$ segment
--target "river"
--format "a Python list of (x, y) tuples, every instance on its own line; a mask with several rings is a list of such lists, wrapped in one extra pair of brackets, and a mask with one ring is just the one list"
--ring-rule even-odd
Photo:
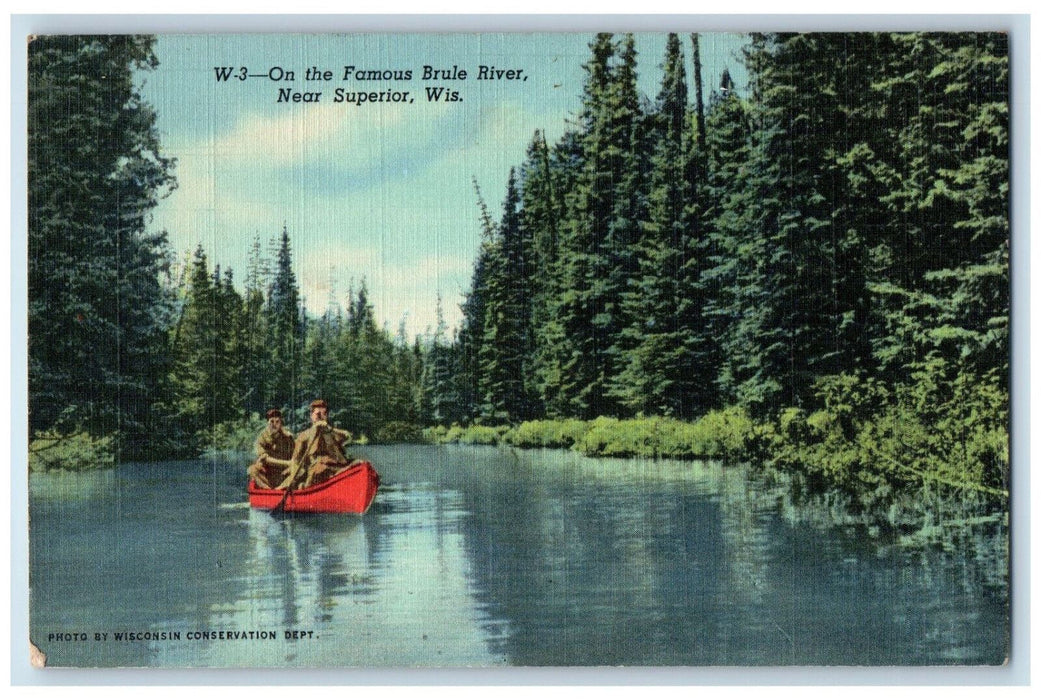
[(524, 451), (484, 447), (374, 446), (359, 449), (379, 470), (383, 484), (365, 516), (273, 516), (245, 505), (244, 458), (126, 465), (106, 472), (35, 474), (30, 479), (31, 637), (52, 666), (274, 667), (651, 666), (906, 665), (1001, 664), (1009, 651), (1009, 611), (1004, 548), (987, 556), (933, 546), (903, 546), (868, 536), (861, 527), (824, 525), (793, 513), (783, 498), (739, 468), (710, 463), (591, 459), (563, 451)]

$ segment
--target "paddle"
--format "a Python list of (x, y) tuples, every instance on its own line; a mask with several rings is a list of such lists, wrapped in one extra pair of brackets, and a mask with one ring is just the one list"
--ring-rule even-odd
[(285, 490), (285, 492), (279, 502), (272, 510), (273, 513), (277, 513), (283, 510), (288, 497), (293, 490), (293, 486), (291, 483)]
[(272, 512), (280, 512), (283, 510), (288, 497), (293, 490), (296, 475), (302, 463), (295, 463), (295, 467), (291, 473), (291, 480), (278, 504), (272, 509)]

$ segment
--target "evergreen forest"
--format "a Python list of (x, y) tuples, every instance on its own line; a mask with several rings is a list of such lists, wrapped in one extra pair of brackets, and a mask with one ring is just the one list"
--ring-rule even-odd
[[(154, 110), (134, 89), (134, 73), (156, 67), (151, 36), (44, 37), (29, 45), (29, 422), (33, 468), (72, 468), (249, 445), (267, 408), (281, 406), (291, 427), (304, 427), (307, 402), (318, 395), (330, 401), (332, 421), (374, 441), (464, 441), (578, 449), (593, 455), (744, 459), (794, 475), (806, 486), (845, 489), (870, 507), (899, 494), (941, 491), (1005, 506), (1009, 474), (1009, 37), (996, 32), (752, 34), (742, 56), (748, 87), (722, 76), (702, 76), (698, 36), (669, 34), (664, 56), (637, 56), (633, 35), (597, 34), (590, 42), (579, 111), (556, 142), (535, 131), (524, 159), (511, 170), (501, 206), (489, 205), (475, 181), (475, 212), (483, 231), (458, 329), (438, 326), (414, 340), (378, 325), (365, 280), (357, 280), (344, 303), (316, 312), (305, 309), (294, 272), (291, 233), (284, 227), (267, 242), (257, 239), (243, 280), (211, 263), (202, 247), (178, 260), (163, 235), (148, 232), (149, 211), (176, 186), (173, 161), (160, 147)], [(662, 79), (656, 96), (639, 93), (640, 62), (658, 64)]]

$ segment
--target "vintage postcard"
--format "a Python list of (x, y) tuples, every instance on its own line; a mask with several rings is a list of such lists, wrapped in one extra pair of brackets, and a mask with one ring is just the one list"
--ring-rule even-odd
[(686, 32), (592, 33), (43, 34), (27, 37), (29, 643), (37, 668), (278, 668), (1003, 666), (1010, 656), (1010, 51), (1008, 34), (988, 31)]

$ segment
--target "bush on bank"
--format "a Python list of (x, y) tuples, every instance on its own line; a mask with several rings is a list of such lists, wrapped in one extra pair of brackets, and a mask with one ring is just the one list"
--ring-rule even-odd
[(674, 458), (681, 459), (704, 458), (736, 459), (747, 455), (754, 440), (756, 427), (743, 409), (733, 408), (720, 411), (713, 411), (693, 423), (660, 417), (625, 419), (602, 417), (589, 421), (573, 419), (526, 421), (514, 427), (473, 425), (429, 428), (424, 434), (430, 442), (438, 444), (458, 443), (492, 445), (504, 444), (520, 448), (548, 448), (571, 449), (588, 456)]
[(892, 389), (876, 381), (851, 375), (830, 377), (818, 382), (817, 393), (824, 408), (811, 412), (788, 408), (765, 428), (761, 449), (771, 469), (804, 475), (812, 486), (837, 488), (850, 492), (864, 508), (877, 507), (892, 499), (892, 492), (940, 492), (957, 493), (995, 504), (1006, 502), (1008, 495), (1009, 457), (1007, 393), (996, 376), (970, 380), (962, 375), (946, 380), (943, 366), (924, 366), (915, 384)]
[(83, 471), (113, 467), (116, 462), (115, 438), (111, 436), (95, 437), (84, 431), (65, 433), (54, 430), (35, 433), (29, 443), (28, 456), (29, 469), (34, 472), (62, 470), (73, 471)]
[(736, 407), (713, 411), (692, 422), (660, 417), (542, 420), (528, 421), (515, 426), (468, 426), (434, 427), (423, 432), (426, 439), (434, 444), (455, 443), (570, 449), (591, 457), (634, 457), (744, 461), (784, 479), (805, 495), (835, 490), (846, 495), (852, 507), (875, 512), (912, 507), (909, 497), (952, 498), (990, 508), (1007, 506), (1009, 468), (1008, 395), (998, 376), (974, 377), (937, 363), (924, 363), (908, 385), (889, 386), (877, 380), (854, 374), (827, 376), (816, 384), (816, 409), (789, 408), (772, 417), (755, 421), (744, 408)]
[(421, 444), (427, 442), (423, 427), (412, 423), (402, 422), (388, 422), (375, 430), (372, 441), (376, 444), (391, 444), (400, 443)]

